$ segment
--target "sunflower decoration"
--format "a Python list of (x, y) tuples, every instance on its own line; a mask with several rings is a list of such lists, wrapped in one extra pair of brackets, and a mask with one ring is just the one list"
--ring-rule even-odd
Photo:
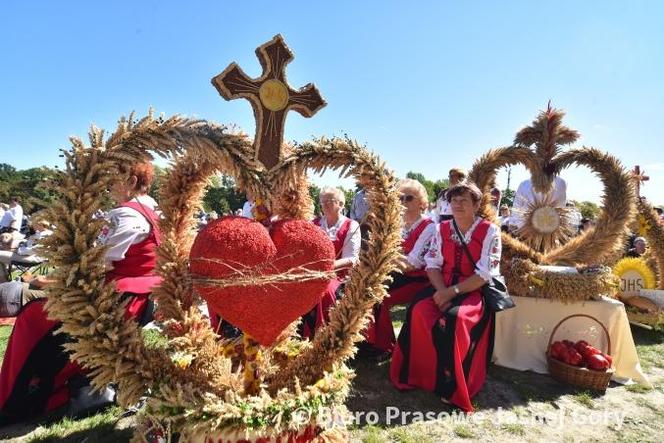
[(524, 209), (521, 215), (524, 221), (524, 225), (517, 231), (517, 235), (521, 238), (523, 242), (529, 245), (535, 250), (541, 252), (546, 252), (567, 242), (574, 235), (574, 227), (572, 222), (571, 213), (567, 208), (562, 208), (554, 207), (551, 196), (548, 195), (543, 198), (537, 198)]
[(638, 226), (638, 232), (639, 236), (645, 237), (650, 230), (652, 229), (652, 225), (650, 223), (643, 214), (639, 214), (637, 218)]
[(613, 272), (621, 281), (620, 288), (622, 293), (637, 291), (640, 289), (655, 289), (656, 285), (656, 279), (655, 274), (651, 268), (647, 265), (646, 261), (640, 258), (628, 257), (619, 261), (613, 268)]
[[(630, 321), (639, 325), (643, 325), (660, 329), (664, 327), (664, 309), (662, 309), (662, 302), (647, 296), (642, 290), (646, 292), (657, 293), (662, 291), (653, 291), (657, 286), (655, 273), (644, 259), (628, 257), (621, 260), (613, 267), (613, 272), (620, 280), (620, 292), (619, 297), (625, 304), (627, 315)], [(658, 298), (663, 297), (659, 294)]]

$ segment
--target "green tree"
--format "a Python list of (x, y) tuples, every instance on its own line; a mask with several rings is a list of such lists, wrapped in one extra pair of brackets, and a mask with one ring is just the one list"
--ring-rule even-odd
[(441, 179), (437, 181), (436, 181), (433, 186), (433, 195), (429, 195), (429, 200), (431, 201), (435, 201), (441, 193), (445, 189), (449, 188), (449, 179)]
[(440, 179), (434, 182), (428, 179), (422, 174), (417, 172), (410, 171), (406, 174), (406, 178), (413, 179), (419, 181), (425, 188), (427, 192), (429, 201), (432, 202), (436, 200), (442, 191), (449, 187), (449, 179)]
[(238, 190), (235, 182), (231, 176), (224, 175), (210, 177), (210, 183), (206, 189), (205, 195), (203, 199), (203, 209), (207, 212), (216, 211), (220, 216), (230, 213), (236, 209), (242, 208), (243, 204), (246, 199), (246, 195)]
[(162, 168), (154, 164), (154, 179), (151, 187), (148, 194), (157, 201), (159, 201), (159, 190), (165, 178), (165, 175), (169, 172), (167, 168)]
[(16, 169), (12, 166), (8, 164), (4, 163), (0, 163), (0, 202), (8, 203), (10, 198), (12, 194), (12, 189), (14, 182), (16, 178)]
[(426, 190), (428, 195), (429, 201), (435, 200), (437, 194), (435, 192), (434, 186), (434, 182), (425, 178), (424, 175), (418, 172), (409, 171), (406, 175), (406, 178), (412, 179), (418, 181), (423, 185)]
[(319, 198), (321, 188), (314, 184), (310, 184), (309, 187), (309, 193), (314, 205), (314, 212), (315, 216), (317, 216), (321, 214), (321, 210)]
[(588, 201), (584, 201), (580, 202), (575, 202), (576, 207), (584, 218), (594, 219), (600, 214), (600, 209), (598, 205), (592, 202)]
[(44, 208), (52, 201), (58, 190), (47, 186), (48, 181), (52, 179), (55, 174), (55, 170), (47, 167), (37, 167), (24, 170), (18, 170), (12, 166), (7, 164), (0, 164), (0, 201), (7, 203), (12, 196), (19, 196), (22, 200), (22, 205), (27, 215), (31, 213)]
[(514, 199), (516, 191), (512, 189), (504, 189), (503, 191), (502, 189), (501, 205), (504, 204), (508, 205), (510, 207), (514, 206), (513, 205)]
[(350, 213), (350, 209), (352, 202), (352, 201), (356, 192), (354, 189), (346, 189), (342, 187), (340, 187), (340, 188), (344, 194), (345, 198), (345, 202), (344, 213), (348, 217)]

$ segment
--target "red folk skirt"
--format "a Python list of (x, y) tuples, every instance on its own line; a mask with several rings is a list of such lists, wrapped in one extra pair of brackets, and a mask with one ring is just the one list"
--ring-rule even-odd
[(312, 340), (317, 330), (329, 321), (329, 312), (332, 307), (336, 305), (341, 282), (337, 277), (328, 282), (328, 284), (320, 300), (314, 308), (302, 317), (300, 333), (302, 337)]
[(401, 331), (391, 360), (390, 377), (396, 387), (403, 390), (418, 388), (430, 391), (446, 399), (468, 413), (474, 410), (470, 399), (480, 391), (484, 383), (493, 350), (494, 328), (494, 314), (484, 307), (483, 299), (479, 290), (456, 297), (448, 310), (442, 313), (434, 303), (432, 296), (435, 290), (428, 288), (418, 294), (416, 301), (408, 308), (406, 321)]
[(382, 302), (374, 306), (373, 311), (374, 319), (369, 323), (365, 332), (366, 343), (384, 352), (392, 352), (396, 343), (396, 339), (390, 313), (390, 308), (397, 305), (403, 305), (411, 303), (414, 300), (418, 293), (430, 285), (429, 278), (425, 275), (413, 275), (395, 274), (393, 280), (388, 289), (388, 295), (384, 298)]

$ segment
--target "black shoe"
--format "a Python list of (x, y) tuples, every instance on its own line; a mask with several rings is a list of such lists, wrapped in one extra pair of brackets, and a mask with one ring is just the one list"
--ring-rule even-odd
[(92, 393), (92, 385), (86, 385), (77, 389), (71, 396), (67, 415), (72, 418), (81, 418), (93, 415), (115, 404), (116, 392), (112, 387), (108, 386), (99, 391)]

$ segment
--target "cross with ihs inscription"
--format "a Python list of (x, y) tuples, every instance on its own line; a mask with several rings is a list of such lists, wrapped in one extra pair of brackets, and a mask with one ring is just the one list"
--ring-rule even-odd
[(637, 164), (631, 172), (634, 181), (637, 194), (637, 197), (640, 197), (640, 190), (641, 184), (649, 180), (649, 176), (645, 176), (645, 171), (641, 171), (640, 166), (638, 165)]
[(229, 100), (243, 97), (251, 102), (256, 120), (256, 135), (254, 141), (255, 157), (269, 170), (280, 161), (286, 115), (289, 110), (294, 110), (306, 117), (311, 117), (326, 104), (316, 87), (310, 83), (295, 92), (288, 84), (285, 73), (285, 67), (293, 58), (293, 54), (285, 43), (281, 35), (276, 35), (273, 39), (257, 48), (256, 53), (263, 69), (262, 75), (254, 80), (247, 76), (234, 61), (224, 71), (212, 79), (213, 84), (224, 99)]

